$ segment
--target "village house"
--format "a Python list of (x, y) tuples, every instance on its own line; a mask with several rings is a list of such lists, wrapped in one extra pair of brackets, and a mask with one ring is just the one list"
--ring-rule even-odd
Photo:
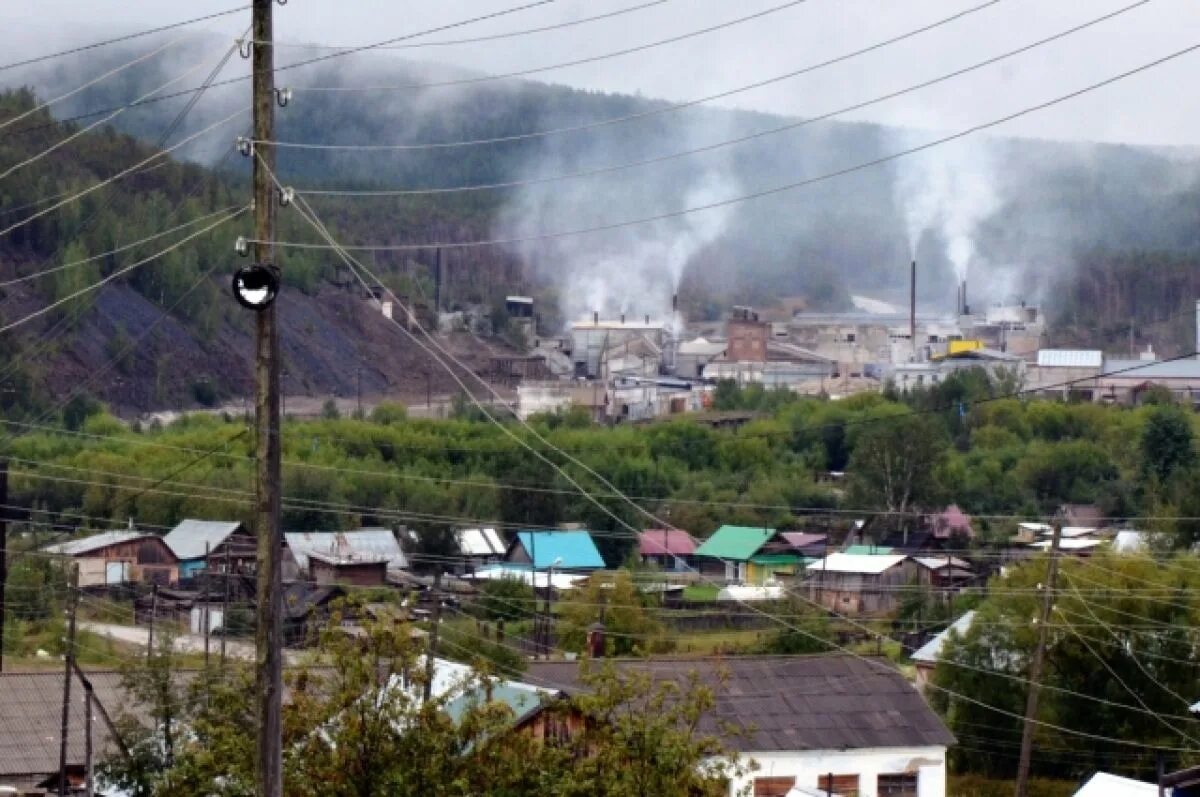
[(905, 588), (916, 580), (916, 564), (905, 554), (850, 554), (838, 552), (807, 566), (808, 579), (806, 585), (810, 599), (833, 612), (852, 615), (888, 613), (897, 610)]
[(695, 552), (701, 574), (744, 584), (760, 585), (779, 576), (795, 574), (802, 563), (802, 557), (796, 553), (791, 543), (779, 532), (774, 529), (726, 525), (717, 529)]
[(794, 552), (802, 557), (809, 559), (818, 559), (828, 554), (829, 539), (827, 534), (821, 533), (791, 531), (789, 532), (782, 532), (780, 536), (789, 544)]
[(354, 586), (385, 586), (388, 560), (381, 557), (368, 557), (319, 553), (311, 550), (308, 554), (310, 576), (313, 582), (320, 585), (339, 584)]
[(72, 558), (78, 566), (79, 587), (109, 586), (135, 582), (169, 585), (176, 583), (180, 576), (180, 562), (161, 537), (151, 534), (130, 530), (105, 532), (88, 537), (44, 547), (43, 552)]
[(694, 556), (697, 548), (695, 540), (686, 531), (679, 529), (649, 529), (638, 534), (638, 553), (642, 563), (652, 565), (665, 572), (687, 572), (693, 569)]
[(465, 570), (471, 571), (485, 565), (498, 563), (503, 560), (507, 547), (498, 531), (494, 527), (458, 528), (454, 533), (460, 556)]
[[(645, 672), (654, 679), (679, 682), (693, 674), (714, 691), (715, 709), (700, 722), (699, 732), (725, 735), (721, 729), (732, 726), (742, 732), (724, 739), (726, 745), (758, 768), (730, 782), (729, 795), (748, 793), (760, 797), (787, 797), (796, 788), (860, 797), (943, 797), (946, 793), (946, 750), (955, 740), (944, 724), (900, 673), (884, 662), (846, 654), (811, 656), (745, 656), (695, 659), (665, 658), (612, 660), (618, 671)], [(560, 689), (570, 697), (585, 692), (578, 662), (532, 662), (524, 677), (532, 683)]]
[(930, 680), (943, 653), (946, 644), (952, 635), (960, 638), (965, 635), (970, 628), (976, 614), (976, 611), (967, 611), (948, 627), (934, 636), (922, 646), (912, 653), (911, 657), (916, 669), (916, 684), (922, 689)]
[(253, 573), (256, 566), (257, 538), (239, 521), (213, 521), (185, 519), (162, 539), (179, 560), (179, 579), (190, 579), (206, 569), (218, 572)]
[(605, 569), (605, 563), (588, 531), (577, 529), (542, 531), (519, 531), (510, 544), (505, 556), (505, 562), (511, 565), (518, 565), (538, 571), (553, 569), (557, 572), (585, 573)]
[[(315, 580), (318, 568), (327, 577), (336, 565), (329, 562), (341, 562), (349, 566), (356, 562), (363, 564), (385, 562), (384, 572), (409, 569), (409, 561), (402, 548), (396, 532), (386, 528), (364, 528), (353, 531), (341, 532), (285, 532), (284, 537), (296, 567), (298, 577), (306, 577)], [(325, 560), (321, 566), (314, 567), (313, 554)]]
[(911, 558), (918, 567), (916, 571), (918, 584), (946, 598), (961, 591), (975, 579), (975, 575), (969, 563), (957, 557), (947, 556), (915, 556)]

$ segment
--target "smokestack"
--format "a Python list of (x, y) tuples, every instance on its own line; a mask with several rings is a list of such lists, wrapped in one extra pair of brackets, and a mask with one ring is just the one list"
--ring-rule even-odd
[[(672, 296), (672, 312), (674, 313), (678, 312), (678, 294), (674, 293)], [(1197, 303), (1200, 304), (1200, 302)]]
[(599, 320), (599, 315), (598, 311), (594, 311), (593, 314), (593, 320), (594, 326), (598, 326)]
[(620, 315), (620, 321), (623, 325), (624, 324), (626, 319), (625, 315), (626, 314), (622, 312)]
[(964, 277), (961, 284), (961, 315), (965, 316), (970, 314), (970, 310), (968, 302), (967, 281)]
[(1197, 359), (1200, 359), (1200, 298), (1196, 302), (1196, 345)]
[(646, 313), (645, 318), (645, 325), (649, 327), (650, 319), (650, 315)]
[(917, 264), (915, 258), (911, 263), (910, 294), (910, 338), (914, 359), (915, 359), (917, 348), (916, 325), (916, 302)]

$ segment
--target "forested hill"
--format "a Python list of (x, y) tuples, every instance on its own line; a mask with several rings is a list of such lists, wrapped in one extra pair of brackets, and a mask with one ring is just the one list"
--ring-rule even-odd
[[(1168, 354), (1191, 344), (1192, 334), (1181, 320), (1196, 292), (1200, 167), (1191, 152), (978, 136), (962, 142), (757, 200), (586, 235), (562, 235), (515, 245), (448, 248), (450, 292), (455, 301), (489, 301), (515, 288), (535, 292), (547, 323), (594, 308), (649, 312), (662, 308), (676, 289), (690, 314), (714, 317), (732, 302), (762, 303), (779, 296), (804, 294), (815, 307), (842, 308), (853, 290), (877, 295), (903, 291), (912, 254), (921, 262), (920, 298), (927, 307), (951, 309), (956, 283), (948, 249), (954, 236), (968, 238), (973, 255), (965, 264), (974, 302), (1015, 298), (1044, 301), (1060, 342), (1127, 347), (1131, 318), (1137, 340), (1155, 338)], [(277, 115), (280, 141), (322, 145), (401, 145), (405, 150), (281, 148), (278, 167), (284, 180), (303, 189), (478, 189), (392, 197), (309, 197), (319, 211), (351, 243), (383, 245), (523, 239), (658, 216), (844, 170), (920, 143), (937, 135), (834, 120), (794, 127), (798, 120), (698, 105), (679, 111), (661, 101), (516, 80), (487, 81), (453, 69), (373, 53), (280, 73), (296, 95)], [(216, 39), (174, 49), (172, 58), (152, 59), (53, 108), (60, 117), (109, 108), (149, 91), (211, 54), (213, 63), (228, 44)], [(81, 61), (6, 75), (11, 82), (28, 81), (50, 94), (81, 84), (84, 66), (90, 75), (128, 60), (135, 51), (112, 48)], [(208, 125), (245, 103), (249, 85), (243, 81), (207, 91), (173, 141)], [(112, 121), (118, 128), (153, 142), (188, 98), (178, 97), (127, 111)], [(231, 124), (205, 135), (180, 154), (219, 167), (236, 182), (247, 164), (238, 156), (225, 159), (238, 128)], [(375, 262), (395, 280), (427, 272), (434, 252), (379, 253)], [(0, 134), (7, 146), (31, 146), (48, 140), (32, 119)], [(293, 251), (297, 278), (314, 290), (328, 262)], [(235, 77), (246, 67), (236, 58), (221, 78)], [(305, 229), (291, 226), (284, 234), (312, 240)], [(288, 61), (319, 53), (292, 49)], [(78, 151), (74, 143), (55, 154), (66, 158)]]
[[(238, 174), (156, 157), (161, 151), (107, 126), (87, 133), (0, 180), (0, 229), (13, 228), (0, 237), (0, 326), (31, 319), (0, 335), (0, 407), (13, 414), (34, 414), (77, 388), (124, 411), (171, 408), (239, 399), (252, 392), (252, 319), (229, 296), (229, 277), (243, 261), (233, 252), (236, 236), (251, 234), (248, 216), (229, 218), (248, 205), (248, 188)], [(293, 394), (352, 396), (356, 390), (402, 398), (425, 393), (424, 358), (351, 287), (345, 274), (337, 286), (331, 253), (298, 249), (284, 255), (283, 343), (286, 391)], [(49, 144), (79, 132), (77, 123), (56, 123), (42, 110), (18, 122), (40, 135), (0, 135), (0, 172), (38, 156)], [(431, 288), (428, 270), (418, 263), (407, 271), (380, 264), (378, 271), (394, 289), (420, 300)], [(391, 217), (399, 225), (426, 224), (441, 217), (464, 238), (487, 230), (455, 216), (411, 210)], [(0, 94), (0, 122), (33, 109), (38, 101), (31, 92), (20, 90)], [(296, 214), (280, 213), (279, 228), (283, 239), (313, 240)], [(378, 221), (365, 214), (340, 214), (337, 228), (357, 237)], [(56, 209), (58, 202), (144, 162), (141, 167)], [(511, 259), (498, 258), (500, 272), (492, 282), (500, 284), (512, 276)], [(430, 387), (438, 392), (452, 389), (450, 378), (435, 371)], [(483, 289), (458, 293), (456, 301), (487, 301)]]

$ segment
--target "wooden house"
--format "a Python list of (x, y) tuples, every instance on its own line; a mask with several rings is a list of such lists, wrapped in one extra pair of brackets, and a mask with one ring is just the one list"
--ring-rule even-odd
[(795, 574), (804, 561), (784, 535), (774, 529), (726, 525), (717, 529), (696, 551), (697, 563), (702, 574), (741, 584), (762, 584), (771, 579)]
[(256, 565), (257, 549), (257, 538), (239, 521), (212, 521), (185, 519), (162, 539), (179, 560), (179, 577), (184, 580), (194, 577), (198, 572), (209, 569), (219, 572), (253, 573)]
[(639, 545), (639, 557), (643, 563), (654, 565), (663, 571), (672, 572), (689, 571), (693, 568), (694, 557), (697, 547), (695, 540), (687, 532), (680, 529), (654, 529), (643, 531), (638, 535)]
[(850, 554), (839, 552), (807, 565), (807, 589), (810, 598), (833, 612), (852, 615), (889, 613), (898, 608), (904, 589), (915, 581), (917, 565), (905, 554)]
[(339, 556), (309, 551), (308, 556), (310, 574), (313, 581), (320, 585), (339, 584), (357, 586), (384, 586), (386, 582), (388, 560), (380, 557)]
[(179, 580), (179, 561), (161, 537), (151, 534), (130, 530), (117, 532), (107, 532), (80, 539), (45, 547), (44, 552), (73, 558), (79, 566), (79, 587), (93, 587), (142, 582), (169, 585)]

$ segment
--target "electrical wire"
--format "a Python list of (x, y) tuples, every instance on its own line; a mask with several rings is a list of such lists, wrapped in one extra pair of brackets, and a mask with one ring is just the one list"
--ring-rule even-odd
[(737, 137), (686, 150), (624, 163), (535, 178), (490, 183), (437, 188), (383, 189), (297, 189), (297, 193), (310, 196), (368, 197), (436, 195), (524, 187), (611, 174), (630, 169), (659, 164), (743, 144), (780, 133), (792, 131), (848, 113), (860, 110), (964, 75), (1056, 41), (1145, 5), (1150, 0), (1141, 0), (1133, 4), (1018, 48), (925, 81), (854, 104), (778, 126)]
[(352, 245), (250, 240), (251, 243), (268, 244), (287, 249), (340, 250), (346, 252), (410, 251), (435, 248), (461, 249), (529, 243), (605, 232), (677, 218), (691, 214), (735, 205), (749, 201), (773, 196), (861, 171), (917, 154), (1062, 103), (1173, 61), (1200, 49), (1200, 43), (1187, 47), (1071, 92), (927, 142), (821, 175), (730, 198), (645, 217), (578, 229), (507, 238), (456, 242), (428, 242), (416, 244), (376, 245)]
[(923, 26), (854, 51), (782, 74), (714, 94), (678, 103), (661, 105), (640, 112), (567, 127), (482, 139), (403, 144), (323, 144), (274, 140), (258, 142), (281, 148), (353, 150), (367, 151), (376, 150), (402, 151), (468, 147), (527, 140), (583, 131), (639, 120), (700, 105), (810, 73), (886, 47), (943, 26), (994, 5), (998, 0), (991, 0), (980, 5), (971, 7)]
[(504, 80), (597, 62), (640, 52), (720, 31), (804, 4), (809, 0), (790, 0), (784, 3), (724, 22), (635, 46), (590, 57), (504, 73), (436, 82), (385, 86), (356, 85), (320, 86), (293, 86), (294, 92), (331, 93), (381, 91), (401, 91), (471, 85)]
[(225, 10), (117, 37), (2, 65), (0, 65), (0, 71), (3, 71), (97, 48), (150, 35), (248, 10), (252, 6), (244, 5)]
[(175, 242), (158, 252), (115, 271), (94, 283), (79, 289), (66, 296), (19, 319), (0, 326), (0, 334), (22, 325), (68, 302), (105, 285), (120, 276), (168, 254), (194, 238), (207, 233), (219, 226), (233, 220), (250, 208), (247, 206)]

